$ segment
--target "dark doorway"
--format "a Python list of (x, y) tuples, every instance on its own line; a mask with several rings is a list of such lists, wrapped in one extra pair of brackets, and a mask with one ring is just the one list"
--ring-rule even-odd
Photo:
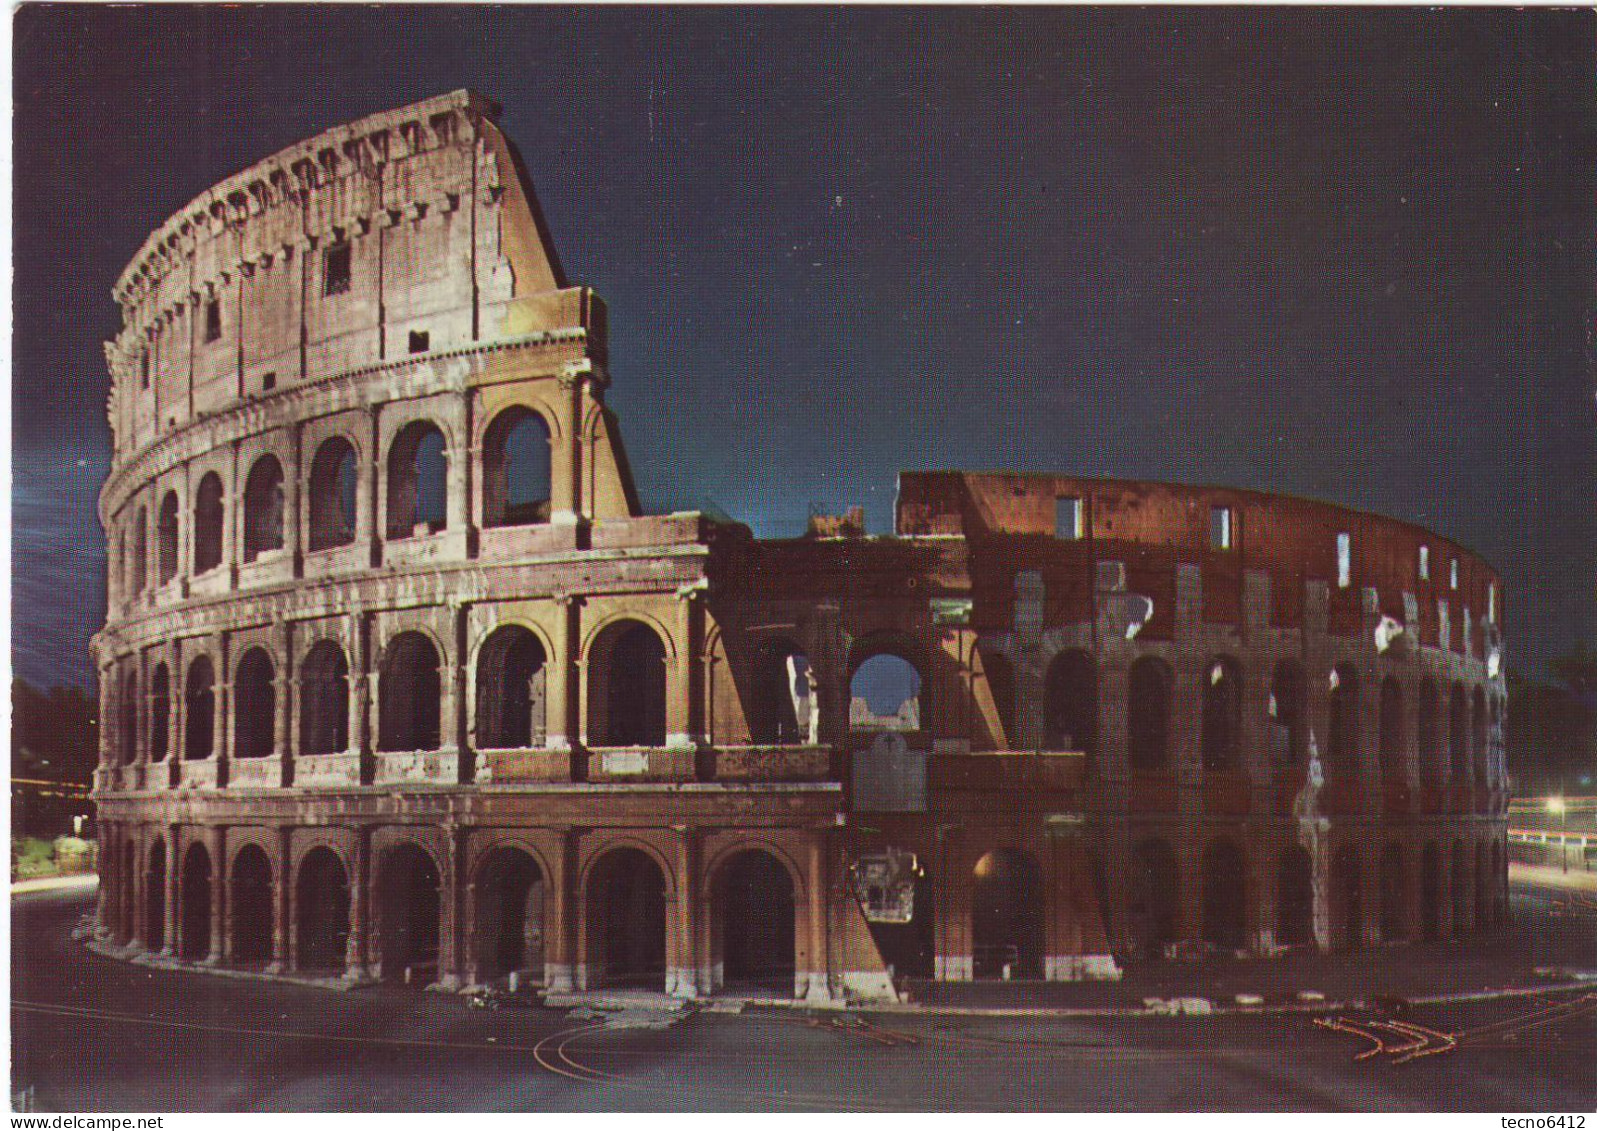
[(166, 945), (166, 903), (168, 881), (164, 840), (155, 840), (151, 846), (146, 871), (145, 901), (146, 905), (145, 940), (146, 950), (159, 953)]
[(1402, 846), (1390, 843), (1383, 852), (1381, 862), (1381, 937), (1384, 942), (1400, 941), (1408, 937), (1406, 906), (1405, 862)]
[(1000, 849), (983, 856), (974, 869), (974, 888), (972, 898), (973, 976), (978, 979), (1038, 979), (1042, 978), (1044, 940), (1043, 921), (1045, 902), (1040, 870), (1031, 855), (1015, 849)]
[(201, 845), (195, 844), (188, 850), (184, 863), (181, 885), (181, 957), (192, 960), (205, 959), (211, 952), (211, 923), (212, 869), (208, 851)]
[(1203, 938), (1220, 949), (1233, 950), (1242, 948), (1246, 941), (1246, 895), (1247, 885), (1246, 864), (1241, 850), (1229, 840), (1219, 839), (1210, 845), (1203, 857)]
[(1287, 848), (1282, 854), (1279, 864), (1277, 882), (1277, 943), (1284, 946), (1306, 946), (1313, 943), (1313, 889), (1312, 862), (1307, 850), (1295, 845)]
[(617, 848), (606, 853), (594, 867), (588, 885), (588, 932), (591, 968), (596, 986), (629, 986), (663, 990), (666, 965), (666, 884), (660, 868), (650, 856), (636, 848)]
[(345, 969), (350, 918), (350, 892), (346, 869), (337, 855), (328, 847), (316, 847), (306, 854), (299, 867), (295, 903), (297, 927), (296, 948), (296, 964), (298, 969), (309, 972), (328, 971), (341, 972)]
[(235, 756), (242, 759), (267, 757), (274, 752), (276, 712), (273, 663), (262, 648), (253, 648), (246, 653), (240, 662), (235, 676), (234, 699), (234, 722)]
[(589, 709), (596, 725), (596, 745), (617, 747), (636, 746), (663, 746), (666, 738), (666, 697), (665, 648), (659, 636), (645, 624), (624, 621), (607, 628), (595, 645), (590, 671), (594, 677)]
[(381, 669), (379, 681), (379, 750), (384, 751), (410, 751), (437, 750), (440, 745), (441, 690), (438, 653), (430, 639), (418, 632), (404, 632), (389, 644)]
[(1129, 680), (1127, 716), (1129, 759), (1134, 770), (1151, 771), (1165, 769), (1168, 760), (1171, 689), (1171, 674), (1168, 665), (1155, 657), (1142, 657), (1131, 665)]
[(1149, 958), (1162, 957), (1165, 946), (1178, 939), (1180, 902), (1180, 868), (1172, 849), (1164, 839), (1153, 838), (1139, 843), (1132, 852), (1127, 913), (1132, 945), (1136, 954)]
[(1082, 751), (1091, 762), (1096, 750), (1098, 727), (1098, 684), (1096, 667), (1091, 656), (1082, 650), (1068, 650), (1057, 655), (1048, 667), (1044, 699), (1044, 748), (1053, 751)]
[(1331, 872), (1331, 889), (1333, 944), (1340, 951), (1358, 950), (1362, 944), (1363, 914), (1359, 854), (1352, 846), (1344, 846), (1334, 857)]
[(527, 627), (508, 625), (496, 630), (481, 647), (478, 660), (476, 713), (477, 743), (480, 748), (496, 749), (541, 747), (545, 740), (545, 652), (537, 637)]
[(414, 844), (405, 843), (390, 849), (382, 857), (378, 875), (380, 972), (383, 980), (423, 987), (438, 979), (440, 908), (440, 876), (432, 856)]
[(270, 864), (263, 850), (255, 845), (246, 845), (233, 859), (229, 898), (233, 934), (231, 953), (233, 962), (243, 964), (269, 961), (272, 955), (274, 885)]
[(1426, 941), (1435, 941), (1441, 937), (1441, 897), (1442, 867), (1440, 853), (1435, 843), (1425, 845), (1422, 857), (1421, 912), (1423, 936)]
[(517, 972), (530, 973), (535, 981), (542, 981), (544, 960), (544, 910), (545, 888), (540, 867), (526, 851), (509, 846), (496, 849), (483, 862), (476, 887), (477, 980), (490, 981)]
[(768, 853), (752, 849), (733, 856), (719, 871), (715, 893), (719, 919), (725, 987), (758, 989), (782, 995), (793, 994), (795, 979), (795, 917), (793, 881), (786, 868)]

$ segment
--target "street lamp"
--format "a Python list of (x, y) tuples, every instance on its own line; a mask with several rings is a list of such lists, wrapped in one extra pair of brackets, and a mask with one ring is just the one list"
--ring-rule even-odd
[(1549, 813), (1560, 817), (1560, 839), (1559, 843), (1562, 871), (1567, 874), (1567, 806), (1565, 800), (1562, 796), (1552, 796), (1547, 799), (1546, 806)]

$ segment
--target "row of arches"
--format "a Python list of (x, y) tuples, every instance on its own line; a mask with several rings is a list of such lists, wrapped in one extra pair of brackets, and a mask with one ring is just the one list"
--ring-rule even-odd
[[(596, 641), (590, 665), (595, 675), (590, 702), (591, 733), (598, 746), (657, 746), (665, 744), (666, 650), (652, 626), (625, 619), (608, 627)], [(537, 636), (523, 626), (507, 625), (493, 631), (479, 652), (476, 688), (476, 742), (480, 748), (528, 748), (542, 745), (545, 737), (546, 654)], [(379, 662), (377, 748), (382, 751), (437, 750), (442, 743), (442, 687), (439, 649), (427, 634), (409, 630), (390, 640)], [(350, 746), (351, 667), (340, 643), (325, 638), (307, 650), (298, 674), (298, 754), (314, 756), (345, 752)], [(264, 758), (276, 750), (280, 707), (276, 666), (265, 647), (251, 647), (241, 654), (232, 683), (233, 758)], [(217, 670), (210, 655), (193, 658), (184, 675), (183, 758), (190, 760), (211, 758), (216, 750)], [(147, 702), (149, 761), (167, 757), (172, 707), (171, 678), (165, 661), (151, 667)], [(120, 709), (121, 760), (130, 765), (139, 757), (139, 689), (137, 672), (124, 676)]]
[[(483, 441), (483, 521), (489, 528), (547, 523), (550, 519), (550, 430), (542, 415), (522, 405), (501, 411), (486, 428)], [(450, 455), (442, 429), (426, 420), (409, 423), (396, 434), (388, 450), (383, 530), (389, 541), (447, 529), (447, 480)], [(305, 487), (306, 547), (313, 552), (351, 544), (356, 539), (362, 470), (355, 443), (341, 435), (321, 442), (311, 459)], [(265, 453), (249, 467), (242, 490), (240, 553), (244, 564), (285, 547), (285, 472), (278, 457)], [(200, 477), (188, 509), (192, 526), (192, 571), (198, 576), (222, 566), (225, 556), (226, 504), (223, 477), (213, 470)], [(126, 528), (114, 540), (111, 557), (114, 583), (119, 579), (127, 593), (140, 594), (150, 586), (149, 524), (147, 508), (138, 506)], [(161, 494), (154, 525), (156, 585), (171, 582), (179, 572), (182, 502), (176, 489)]]
[[(1484, 786), (1490, 775), (1493, 728), (1501, 726), (1501, 706), (1480, 687), (1457, 682), (1444, 695), (1433, 678), (1426, 675), (1418, 690), (1415, 735), (1422, 778), (1429, 783), (1473, 778)], [(1043, 687), (1042, 749), (1082, 751), (1090, 757), (1098, 750), (1100, 697), (1097, 664), (1089, 651), (1072, 649), (1057, 654), (1048, 666)], [(1160, 657), (1142, 656), (1129, 670), (1126, 741), (1131, 768), (1155, 772), (1169, 767), (1172, 750), (1174, 672)], [(1245, 743), (1245, 672), (1234, 656), (1213, 656), (1201, 670), (1200, 758), (1206, 772), (1226, 772), (1242, 768)], [(1302, 664), (1283, 659), (1271, 670), (1266, 710), (1270, 759), (1278, 766), (1301, 765), (1307, 760), (1310, 730), (1308, 681)], [(1363, 743), (1359, 670), (1349, 663), (1332, 668), (1322, 756), (1331, 771), (1351, 772), (1357, 768)], [(1381, 679), (1377, 738), (1380, 763), (1387, 775), (1400, 776), (1411, 737), (1403, 683), (1393, 674)], [(1013, 678), (1002, 656), (986, 660), (995, 693), (1013, 692)]]
[[(1328, 867), (1325, 929), (1333, 949), (1358, 950), (1366, 938), (1377, 937), (1383, 942), (1442, 938), (1444, 918), (1443, 891), (1448, 893), (1447, 915), (1454, 934), (1495, 927), (1506, 917), (1506, 857), (1501, 843), (1455, 841), (1450, 850), (1434, 841), (1426, 843), (1413, 863), (1405, 846), (1393, 842), (1381, 850), (1376, 907), (1366, 907), (1363, 861), (1359, 847), (1345, 844), (1332, 854)], [(1227, 837), (1217, 837), (1205, 847), (1195, 879), (1201, 886), (1197, 924), (1183, 923), (1182, 868), (1168, 840), (1150, 836), (1133, 846), (1126, 908), (1129, 939), (1135, 954), (1157, 958), (1168, 944), (1193, 936), (1227, 951), (1248, 946), (1250, 871), (1244, 850)], [(1271, 890), (1264, 903), (1273, 908), (1274, 943), (1288, 948), (1316, 944), (1313, 859), (1304, 847), (1290, 844), (1279, 853), (1265, 881)], [(1419, 900), (1415, 919), (1411, 870), (1417, 862)]]
[[(117, 890), (107, 909), (108, 926), (117, 941), (195, 961), (218, 962), (246, 968), (272, 965), (310, 975), (341, 976), (349, 969), (356, 903), (350, 870), (341, 855), (328, 846), (311, 847), (292, 867), (286, 922), (279, 936), (279, 917), (284, 911), (278, 868), (259, 844), (247, 843), (235, 851), (222, 878), (205, 843), (193, 842), (182, 852), (175, 877), (168, 875), (167, 842), (158, 838), (149, 845), (142, 884), (133, 884), (137, 856), (132, 841), (125, 842), (109, 881)], [(794, 993), (797, 964), (796, 884), (788, 866), (768, 850), (749, 846), (720, 861), (711, 878), (709, 938), (718, 984), (729, 989), (784, 995)], [(603, 852), (590, 868), (581, 898), (590, 987), (663, 988), (667, 969), (667, 874), (652, 853), (622, 845)], [(472, 982), (492, 983), (514, 973), (542, 980), (552, 911), (548, 877), (531, 853), (506, 844), (485, 852), (473, 875), (468, 965)], [(376, 859), (370, 973), (386, 981), (426, 986), (440, 977), (443, 884), (433, 855), (414, 841), (399, 841)], [(167, 903), (174, 879), (176, 904), (169, 919)], [(144, 907), (133, 902), (141, 889)]]

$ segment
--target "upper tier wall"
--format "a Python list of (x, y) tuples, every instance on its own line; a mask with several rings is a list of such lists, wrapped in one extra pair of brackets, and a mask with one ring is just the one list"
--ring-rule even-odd
[(399, 359), (453, 350), (527, 333), (585, 326), (593, 309), (576, 289), (567, 289), (512, 149), (492, 120), (496, 108), (470, 91), (459, 91), (338, 127), (270, 157), (203, 193), (151, 235), (114, 288), (124, 328), (105, 348), (112, 379), (108, 409), (117, 464), (192, 421), (306, 382)]

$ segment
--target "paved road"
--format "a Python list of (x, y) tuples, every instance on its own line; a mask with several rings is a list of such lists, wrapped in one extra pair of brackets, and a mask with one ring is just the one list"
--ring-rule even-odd
[(13, 1089), (32, 1086), (38, 1111), (313, 1110), (1370, 1110), (1591, 1111), (1597, 1104), (1597, 992), (1438, 1008), (1416, 1007), (1407, 1021), (1456, 1036), (1460, 1046), (1400, 1063), (1391, 1051), (1355, 1061), (1366, 1048), (1446, 1048), (1448, 1042), (1413, 1031), (1330, 1031), (1301, 1015), (1220, 1018), (1022, 1019), (880, 1015), (844, 1029), (789, 1012), (696, 1015), (665, 1031), (604, 1029), (556, 1010), (469, 1010), (457, 997), (384, 989), (339, 992), (146, 969), (91, 955), (68, 938), (71, 926), (91, 905), (83, 893), (49, 892), (13, 899)]

